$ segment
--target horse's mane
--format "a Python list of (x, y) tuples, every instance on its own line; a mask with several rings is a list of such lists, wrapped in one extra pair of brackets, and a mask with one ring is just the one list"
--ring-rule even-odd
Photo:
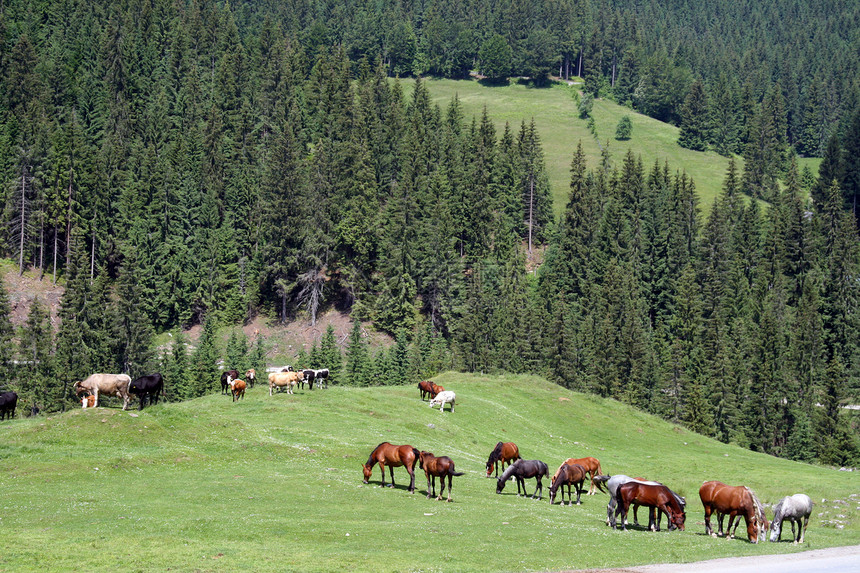
[(518, 466), (519, 460), (510, 465), (504, 470), (502, 475), (498, 479), (502, 481), (502, 482), (507, 481)]
[(384, 444), (388, 442), (383, 442), (379, 444), (371, 451), (371, 452), (365, 465), (370, 466), (374, 465), (371, 463), (373, 460), (373, 454)]
[(493, 463), (494, 461), (498, 461), (500, 458), (503, 445), (503, 442), (499, 441), (496, 445), (491, 453), (487, 463), (488, 465)]
[(766, 519), (763, 506), (759, 500), (754, 492), (748, 486), (744, 486), (745, 490), (749, 493), (754, 503), (755, 515), (759, 525), (759, 529), (761, 530), (766, 522)]

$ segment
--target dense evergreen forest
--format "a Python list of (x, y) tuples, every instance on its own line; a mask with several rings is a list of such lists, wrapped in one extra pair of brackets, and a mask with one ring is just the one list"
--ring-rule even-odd
[[(0, 319), (5, 384), (49, 412), (70, 405), (69, 384), (95, 371), (164, 372), (174, 400), (214, 390), (219, 357), (233, 365), (264, 366), (265, 341), (234, 334), (222, 351), (215, 329), (262, 316), (281, 323), (336, 308), (395, 336), (396, 345), (372, 354), (356, 326), (342, 354), (331, 331), (298, 363), (332, 369), (334, 381), (354, 385), (409, 382), (447, 368), (538, 373), (571, 388), (617, 398), (721, 440), (794, 459), (839, 464), (858, 463), (857, 429), (841, 406), (860, 400), (858, 317), (860, 251), (855, 216), (860, 177), (860, 107), (858, 103), (858, 6), (839, 2), (713, 2), (699, 7), (676, 1), (404, 2), (9, 1), (0, 6), (0, 163), (6, 257), (66, 287), (56, 333), (38, 301), (20, 331)], [(730, 165), (722, 196), (703, 220), (693, 180), (667, 163), (644, 166), (634, 154), (588, 166), (580, 149), (572, 149), (570, 197), (561, 220), (553, 221), (540, 137), (529, 121), (496, 131), (488, 115), (465, 117), (456, 98), (443, 109), (433, 105), (420, 76), (408, 97), (394, 76), (432, 74), (463, 78), (476, 71), (492, 82), (523, 74), (540, 86), (552, 74), (583, 76), (586, 97), (609, 97), (681, 127), (680, 145), (744, 156), (743, 170)], [(153, 334), (202, 323), (205, 328), (192, 354), (182, 333), (157, 353)], [(825, 157), (819, 174), (797, 172), (794, 153)]]

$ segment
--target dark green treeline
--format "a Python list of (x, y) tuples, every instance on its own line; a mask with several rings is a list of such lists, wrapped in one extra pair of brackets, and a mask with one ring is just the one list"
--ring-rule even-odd
[[(344, 18), (335, 5), (295, 3), (288, 11), (202, 2), (71, 2), (13, 3), (0, 12), (0, 163), (7, 257), (66, 285), (59, 331), (53, 339), (45, 307), (35, 303), (21, 332), (0, 328), (9, 384), (48, 411), (68, 403), (68, 385), (94, 371), (164, 372), (174, 399), (190, 398), (215, 389), (218, 358), (261, 369), (265, 342), (234, 337), (223, 351), (217, 343), (216, 325), (232, 325), (260, 314), (281, 322), (335, 307), (396, 336), (392, 350), (371, 355), (357, 329), (346, 342), (345, 368), (332, 332), (297, 363), (332, 369), (336, 381), (358, 385), (410, 381), (445, 368), (539, 373), (571, 388), (611, 396), (725, 441), (796, 459), (852, 464), (856, 459), (856, 434), (841, 407), (858, 395), (858, 238), (845, 201), (855, 137), (831, 138), (819, 178), (801, 176), (788, 158), (788, 140), (775, 147), (784, 184), (765, 182), (769, 207), (742, 197), (757, 194), (753, 170), (727, 173), (724, 193), (705, 221), (699, 216), (694, 181), (667, 165), (644, 166), (631, 154), (619, 165), (586, 166), (581, 150), (573, 154), (570, 200), (558, 225), (553, 225), (540, 142), (533, 125), (508, 126), (498, 134), (488, 116), (465, 118), (455, 98), (444, 110), (432, 105), (421, 80), (409, 96), (387, 78), (401, 61), (394, 51), (356, 51), (358, 19)], [(203, 334), (190, 354), (181, 335), (158, 355), (151, 342), (154, 333), (203, 322)], [(772, 89), (759, 128), (785, 134), (779, 95)], [(340, 42), (322, 22), (338, 22), (351, 41)], [(408, 17), (389, 26), (409, 40)], [(415, 57), (435, 54), (428, 43)], [(531, 270), (547, 244), (543, 265)]]

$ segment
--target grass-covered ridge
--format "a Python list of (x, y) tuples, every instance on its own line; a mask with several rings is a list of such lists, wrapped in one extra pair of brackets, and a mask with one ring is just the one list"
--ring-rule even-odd
[[(0, 570), (156, 570), (387, 571), (536, 571), (696, 560), (734, 555), (767, 554), (860, 543), (859, 478), (853, 473), (794, 463), (715, 442), (614, 402), (576, 393), (529, 376), (483, 376), (448, 373), (434, 380), (457, 393), (456, 412), (441, 414), (420, 401), (417, 387), (333, 388), (272, 396), (261, 385), (249, 391), (243, 403), (215, 394), (188, 402), (157, 406), (139, 413), (106, 408), (0, 423), (0, 472), (3, 494), (0, 522), (5, 535)], [(486, 459), (496, 440), (516, 441), (524, 458), (544, 460), (553, 472), (566, 457), (592, 455), (600, 459), (605, 472), (634, 474), (662, 480), (689, 500), (686, 532), (610, 531), (604, 524), (607, 496), (585, 496), (582, 507), (565, 507), (516, 497), (511, 483), (502, 496), (495, 494), (495, 482), (482, 476)], [(807, 492), (817, 504), (804, 547), (765, 543), (758, 545), (705, 538), (697, 489), (707, 478), (752, 486), (766, 504), (790, 493)], [(363, 485), (360, 467), (374, 446), (381, 442), (404, 443), (452, 457), (465, 476), (454, 479), (452, 504), (426, 499), (424, 473), (416, 468), (418, 492), (409, 496), (405, 469), (395, 468), (396, 490), (380, 488), (378, 466), (369, 485)]]

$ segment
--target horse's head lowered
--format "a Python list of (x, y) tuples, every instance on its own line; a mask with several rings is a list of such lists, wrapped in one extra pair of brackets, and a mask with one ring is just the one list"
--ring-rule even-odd
[(368, 484), (370, 479), (372, 475), (372, 468), (373, 467), (368, 464), (362, 464), (363, 472), (364, 480), (363, 478), (363, 483)]

